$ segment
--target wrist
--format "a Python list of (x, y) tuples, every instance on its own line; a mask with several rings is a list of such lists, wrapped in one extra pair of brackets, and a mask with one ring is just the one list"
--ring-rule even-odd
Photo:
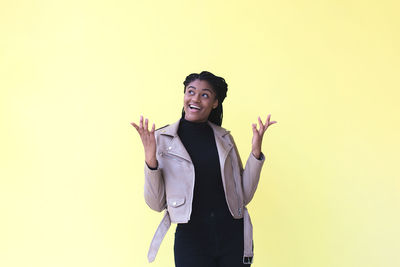
[(146, 157), (145, 161), (147, 165), (151, 168), (156, 168), (158, 167), (158, 163), (156, 159), (155, 158), (151, 158), (147, 159)]
[(252, 151), (253, 156), (258, 159), (260, 159), (261, 155), (261, 151)]

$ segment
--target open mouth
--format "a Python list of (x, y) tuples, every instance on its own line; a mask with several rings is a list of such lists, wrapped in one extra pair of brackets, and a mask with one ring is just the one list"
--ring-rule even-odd
[(201, 110), (199, 109), (201, 108), (195, 105), (190, 104), (189, 107), (189, 108), (193, 110), (193, 109), (197, 110)]

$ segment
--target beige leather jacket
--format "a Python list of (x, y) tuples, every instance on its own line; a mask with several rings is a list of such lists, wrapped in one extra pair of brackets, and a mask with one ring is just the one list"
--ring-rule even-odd
[[(145, 177), (144, 194), (145, 200), (150, 208), (159, 212), (165, 210), (164, 216), (152, 240), (148, 254), (149, 263), (154, 261), (160, 245), (171, 223), (187, 223), (190, 219), (192, 205), (195, 176), (194, 166), (189, 155), (177, 134), (179, 121), (159, 129), (155, 133), (157, 148), (156, 154), (158, 165), (156, 170), (149, 169), (145, 163)], [(259, 160), (250, 153), (244, 169), (236, 146), (232, 137), (228, 131), (218, 125), (208, 122), (214, 132), (219, 157), (222, 179), (227, 203), (232, 216), (237, 219), (244, 218), (244, 263), (252, 264), (253, 254), (253, 242), (251, 221), (246, 206), (252, 199), (257, 187), (261, 171), (265, 158), (262, 153)]]

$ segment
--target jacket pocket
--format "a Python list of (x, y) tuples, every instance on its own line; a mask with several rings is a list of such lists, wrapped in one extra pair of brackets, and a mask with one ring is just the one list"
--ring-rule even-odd
[(185, 198), (183, 197), (171, 197), (167, 199), (168, 208), (169, 207), (176, 208), (184, 204), (185, 202)]
[(172, 223), (173, 222), (182, 222), (187, 221), (186, 216), (186, 211), (187, 211), (185, 203), (185, 197), (179, 197), (169, 196), (171, 197), (167, 197), (167, 208), (171, 218)]

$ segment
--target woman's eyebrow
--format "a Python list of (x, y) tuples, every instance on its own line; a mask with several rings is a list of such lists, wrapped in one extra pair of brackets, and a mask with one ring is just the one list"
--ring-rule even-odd
[(209, 91), (210, 93), (214, 93), (211, 89), (205, 88), (201, 90), (205, 91)]
[[(214, 93), (213, 90), (206, 88), (201, 89), (204, 91), (209, 91), (210, 93)], [(191, 85), (187, 87), (189, 88), (187, 89), (192, 88), (196, 90), (197, 90), (197, 88)]]

